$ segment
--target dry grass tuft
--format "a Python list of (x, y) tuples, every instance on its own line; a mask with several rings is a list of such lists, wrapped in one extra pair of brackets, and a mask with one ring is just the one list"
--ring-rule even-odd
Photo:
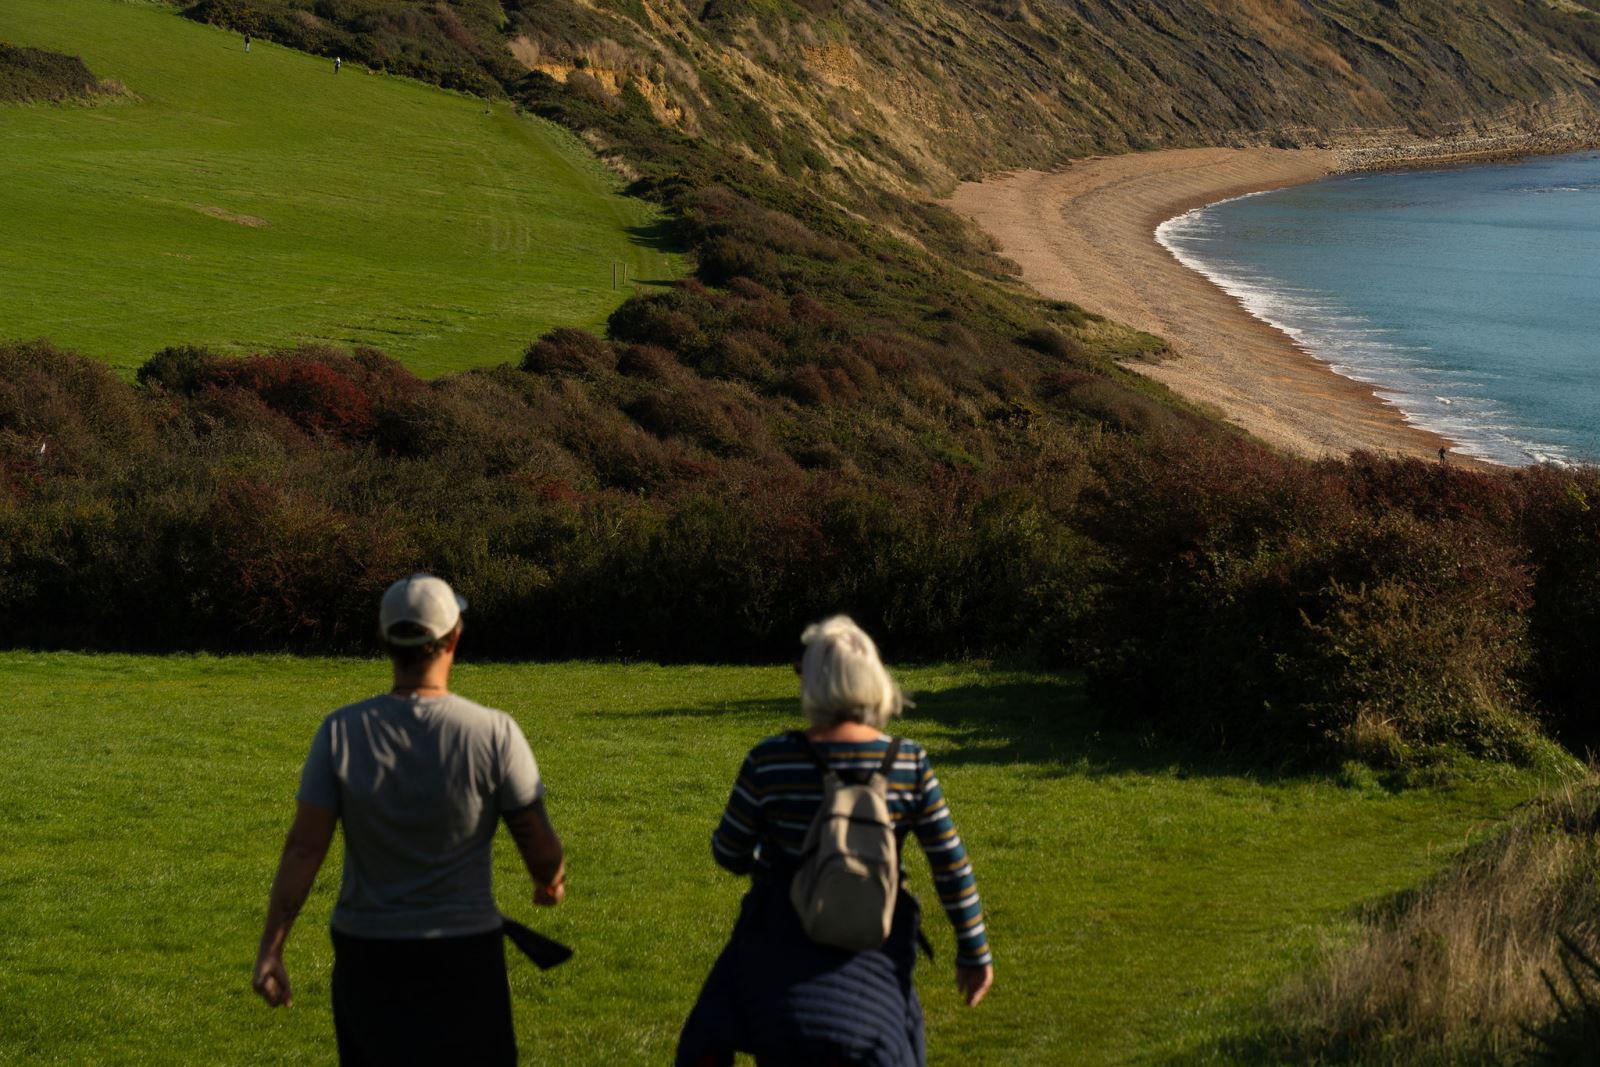
[(1501, 834), (1469, 850), (1450, 870), (1419, 890), (1368, 914), (1354, 943), (1333, 950), (1313, 973), (1284, 992), (1277, 1005), (1283, 1055), (1298, 1061), (1398, 1064), (1519, 1060), (1529, 1051), (1527, 1032), (1550, 1025), (1559, 1011), (1543, 977), (1561, 975), (1561, 936), (1592, 955), (1600, 945), (1596, 886), (1600, 873), (1600, 778), (1591, 777), (1537, 802)]

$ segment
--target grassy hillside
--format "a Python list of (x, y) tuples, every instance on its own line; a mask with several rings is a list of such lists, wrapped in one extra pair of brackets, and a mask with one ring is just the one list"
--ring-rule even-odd
[[(1123, 733), (1084, 700), (1077, 678), (950, 665), (903, 673), (918, 702), (903, 730), (926, 744), (973, 856), (994, 939), (999, 984), (980, 1010), (960, 1010), (950, 982), (950, 935), (939, 914), (928, 918), (940, 961), (919, 971), (934, 1064), (1101, 1064), (1181, 1060), (1251, 1026), (1264, 996), (1329, 932), (1348, 929), (1352, 907), (1416, 883), (1540, 784), (1530, 775), (1483, 771), (1450, 784), (1389, 795), (1362, 777), (1285, 779), (1246, 773)], [(380, 689), (385, 669), (372, 661), (271, 658), (231, 659), (9, 654), (1, 658), (9, 757), (0, 785), (0, 830), (8, 841), (0, 933), (0, 1063), (332, 1062), (325, 924), (336, 886), (336, 858), (321, 877), (287, 953), (298, 1005), (272, 1014), (248, 990), (249, 965), (303, 750), (329, 706)], [(550, 786), (550, 810), (571, 851), (570, 892), (561, 909), (534, 914), (507, 842), (496, 855), (502, 908), (576, 946), (574, 962), (544, 976), (514, 959), (512, 991), (527, 1060), (600, 1065), (662, 1062), (735, 913), (740, 883), (712, 867), (707, 840), (745, 748), (795, 722), (794, 677), (787, 668), (664, 668), (616, 665), (466, 666), (455, 679), (459, 691), (511, 711), (527, 730)], [(912, 859), (911, 882), (928, 901), (926, 866)]]
[(307, 340), (379, 345), (423, 374), (513, 360), (532, 339), (554, 325), (598, 326), (628, 292), (613, 290), (613, 263), (627, 263), (632, 280), (662, 280), (677, 273), (676, 260), (650, 245), (654, 208), (618, 194), (615, 180), (571, 134), (508, 109), (397, 78), (369, 75), (353, 61), (336, 78), (330, 63), (258, 40), (246, 55), (239, 36), (179, 19), (163, 8), (101, 0), (15, 0), (0, 7), (0, 39), (80, 56), (98, 76), (119, 79), (131, 94), (93, 106), (5, 106), (6, 194), (0, 204), (0, 276), (10, 297), (0, 318), (0, 337), (48, 336), (131, 370), (164, 345), (193, 342), (236, 353)]

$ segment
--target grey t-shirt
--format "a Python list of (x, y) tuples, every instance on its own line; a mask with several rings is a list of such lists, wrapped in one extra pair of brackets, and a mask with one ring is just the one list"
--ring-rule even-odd
[(422, 698), (382, 695), (336, 710), (323, 721), (314, 738), (302, 772), (297, 800), (335, 810), (343, 824), (345, 844), (342, 884), (330, 924), (342, 933), (369, 938), (424, 938), (472, 935), (498, 929), (502, 921), (491, 892), (491, 844), (501, 813), (527, 807), (544, 794), (543, 784), (524, 733), (509, 716), (454, 695)]

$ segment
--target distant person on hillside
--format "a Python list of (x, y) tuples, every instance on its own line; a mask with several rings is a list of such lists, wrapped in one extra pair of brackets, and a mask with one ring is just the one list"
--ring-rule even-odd
[(246, 53), (249, 53), (251, 49), (251, 35), (247, 32), (243, 35), (244, 49)]
[(253, 977), (253, 988), (272, 1006), (293, 1004), (282, 950), (321, 865), (338, 821), (345, 825), (342, 886), (331, 918), (334, 958), (331, 991), (339, 1059), (343, 1065), (445, 1064), (514, 1065), (517, 1060), (500, 916), (491, 889), (491, 845), (499, 820), (505, 820), (532, 880), (534, 904), (554, 905), (564, 897), (565, 871), (562, 846), (545, 812), (543, 783), (523, 732), (509, 716), (449, 693), (447, 683), (462, 631), (463, 601), (439, 578), (418, 573), (393, 584), (380, 601), (380, 635), (394, 668), (391, 691), (336, 710), (321, 723), (302, 769), (297, 808), (274, 881)]
[(338, 75), (342, 62), (341, 57), (336, 57), (334, 63), (334, 73)]
[[(918, 1067), (925, 1063), (922, 1009), (911, 980), (918, 946), (928, 947), (920, 931), (920, 905), (902, 884), (897, 856), (907, 834), (914, 832), (928, 859), (937, 893), (956, 932), (956, 985), (968, 1006), (979, 1004), (992, 984), (993, 968), (971, 865), (924, 750), (912, 741), (888, 737), (881, 730), (905, 703), (867, 634), (845, 616), (835, 616), (804, 631), (799, 700), (809, 728), (764, 739), (747, 754), (711, 843), (714, 860), (730, 872), (753, 875), (730, 941), (716, 962), (681, 1033), (676, 1060), (678, 1067), (727, 1067), (737, 1051), (754, 1054), (758, 1065)], [(882, 867), (884, 892), (875, 897), (858, 873)], [(829, 872), (850, 871), (842, 881)]]

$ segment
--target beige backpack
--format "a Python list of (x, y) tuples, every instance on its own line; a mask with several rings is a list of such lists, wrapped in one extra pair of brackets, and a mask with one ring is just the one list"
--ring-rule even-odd
[(900, 879), (898, 844), (888, 804), (888, 782), (900, 747), (901, 739), (891, 737), (881, 765), (863, 782), (846, 782), (800, 731), (792, 733), (823, 774), (823, 801), (807, 832), (791, 887), (791, 900), (807, 935), (818, 944), (855, 951), (881, 948), (890, 931)]

